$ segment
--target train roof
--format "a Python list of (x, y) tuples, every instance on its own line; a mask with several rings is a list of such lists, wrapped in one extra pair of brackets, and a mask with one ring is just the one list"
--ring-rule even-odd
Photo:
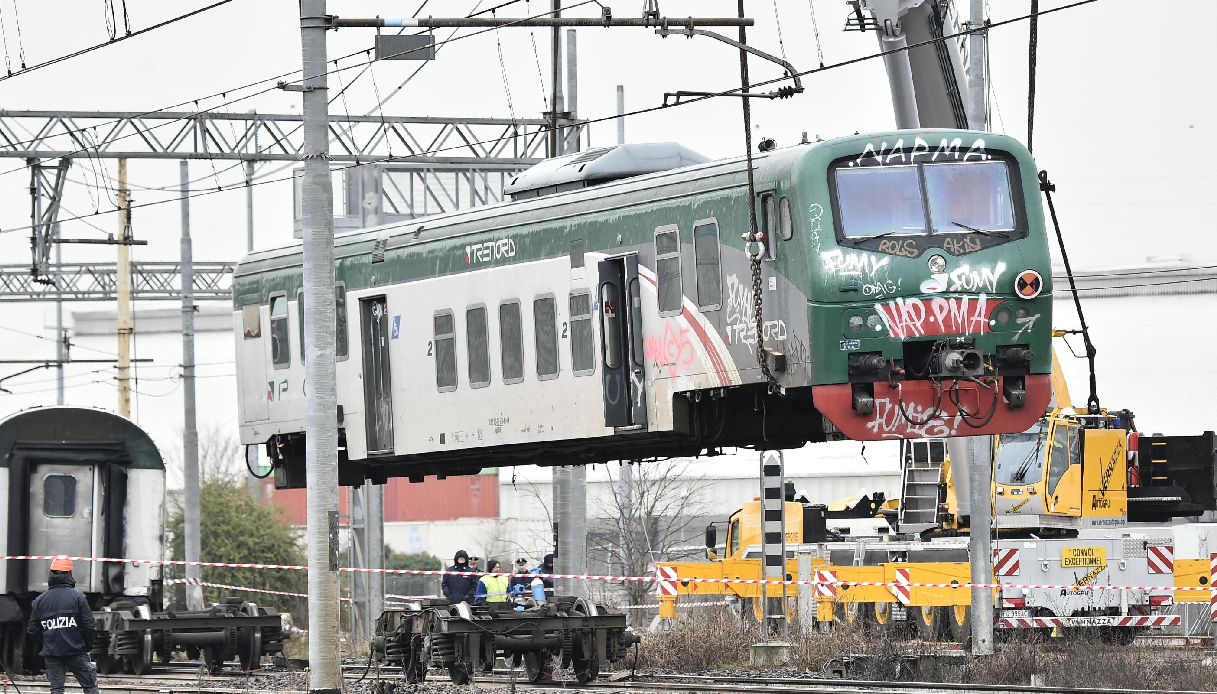
[(504, 188), (504, 193), (517, 200), (584, 188), (611, 181), (711, 162), (709, 158), (674, 142), (627, 144), (596, 148), (544, 160), (514, 177)]
[(163, 457), (149, 435), (132, 421), (117, 414), (96, 408), (61, 406), (29, 408), (0, 419), (0, 467), (8, 467), (12, 455), (18, 451), (43, 451), (50, 455), (69, 455), (84, 462), (95, 460), (113, 462), (132, 468), (165, 470)]
[[(736, 178), (730, 185), (744, 185), (746, 173), (745, 155), (627, 177), (591, 186), (460, 210), (353, 231), (335, 236), (335, 259), (366, 254), (373, 243), (382, 242), (381, 249), (420, 245), (464, 235), (502, 228), (490, 224), (510, 214), (515, 217), (511, 225), (541, 223), (562, 215), (559, 210), (617, 196), (642, 195), (649, 201), (658, 187), (677, 186), (716, 177)], [(981, 135), (1000, 149), (1017, 150), (1023, 146), (1012, 138), (997, 133), (953, 130), (919, 130), (870, 133), (801, 144), (753, 155), (753, 165), (758, 181), (780, 180), (791, 176), (797, 163), (811, 156), (826, 163), (839, 157), (857, 153), (864, 144), (885, 140), (922, 138), (926, 140), (967, 135)], [(299, 264), (298, 258), (302, 253), (302, 241), (298, 239), (281, 246), (252, 252), (237, 265), (235, 278)]]

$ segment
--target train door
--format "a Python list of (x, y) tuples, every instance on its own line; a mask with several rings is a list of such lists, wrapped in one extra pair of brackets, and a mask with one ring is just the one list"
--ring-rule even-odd
[(274, 385), (266, 379), (266, 368), (268, 359), (262, 338), (260, 306), (256, 303), (241, 307), (241, 327), (242, 337), (238, 345), (237, 363), (238, 367), (238, 385), (241, 408), (245, 422), (254, 422), (268, 420), (268, 400), (273, 397)]
[(364, 389), (367, 447), (368, 455), (393, 453), (393, 421), (391, 380), (389, 355), (390, 323), (385, 296), (361, 299)]
[[(30, 488), (28, 554), (37, 556), (44, 555), (93, 556), (94, 526), (94, 509), (101, 507), (94, 498), (95, 466), (79, 464), (66, 465), (34, 462), (29, 478)], [(29, 561), (27, 574), (28, 590), (40, 592), (46, 590), (50, 560)], [(74, 562), (73, 574), (79, 589), (89, 593), (92, 587), (93, 562)]]
[(602, 333), (602, 377), (605, 412), (605, 425), (620, 428), (644, 428), (647, 423), (647, 408), (645, 388), (642, 314), (637, 259), (635, 254), (599, 262), (599, 298)]

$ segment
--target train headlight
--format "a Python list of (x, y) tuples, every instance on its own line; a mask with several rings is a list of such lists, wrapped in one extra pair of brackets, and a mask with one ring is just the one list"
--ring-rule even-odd
[(934, 254), (928, 259), (928, 267), (932, 273), (942, 273), (946, 267), (946, 260), (942, 255)]
[(1028, 308), (1024, 307), (1019, 307), (1015, 312), (1015, 318), (1020, 321), (1024, 321), (1029, 318), (1030, 312)]
[(1000, 325), (1007, 325), (1011, 319), (1011, 311), (1007, 308), (1003, 307), (996, 312), (995, 317), (996, 322)]
[(877, 332), (882, 331), (884, 328), (882, 319), (876, 314), (872, 314), (866, 321), (866, 326), (871, 330)]
[(851, 331), (856, 332), (861, 331), (865, 324), (865, 320), (860, 315), (852, 315), (848, 320), (848, 326)]

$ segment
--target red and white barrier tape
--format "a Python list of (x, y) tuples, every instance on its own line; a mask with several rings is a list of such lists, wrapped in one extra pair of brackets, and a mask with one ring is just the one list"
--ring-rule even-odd
[[(851, 587), (860, 586), (928, 588), (985, 588), (989, 589), (1010, 588), (1061, 590), (1147, 590), (1170, 591), (1211, 591), (1210, 586), (1147, 586), (991, 583), (978, 584), (957, 582), (939, 583), (910, 582), (906, 583), (866, 581), (751, 579), (690, 577), (676, 579), (681, 583), (767, 585), (807, 585), (819, 587)], [(138, 566), (142, 564), (233, 568), (307, 570), (306, 566), (252, 563), (190, 562), (178, 560), (139, 560), (85, 557), (68, 557), (74, 561), (90, 561), (108, 563), (128, 563)], [(519, 575), (510, 573), (464, 572), (441, 570), (381, 569), (339, 567), (342, 572), (420, 575), (496, 576), (508, 578)], [(559, 574), (528, 574), (534, 578), (635, 582), (658, 582), (666, 579), (655, 576), (622, 576)], [(34, 556), (0, 556), (0, 560), (53, 560), (54, 555)]]
[[(708, 602), (678, 603), (675, 606), (679, 608), (700, 607), (725, 606), (729, 603), (724, 601), (712, 601)], [(658, 609), (662, 606), (656, 602), (656, 604), (638, 605), (621, 605), (615, 606), (615, 609), (626, 610), (653, 609)]]
[[(197, 579), (185, 578), (165, 580), (166, 585), (182, 584), (187, 585), (195, 585), (222, 589), (303, 598), (307, 598), (309, 594), (273, 590), (202, 581)], [(386, 600), (387, 604), (403, 605), (404, 603), (391, 600)], [(404, 598), (408, 596), (386, 595), (385, 598)], [(351, 601), (351, 598), (339, 597), (343, 601)]]

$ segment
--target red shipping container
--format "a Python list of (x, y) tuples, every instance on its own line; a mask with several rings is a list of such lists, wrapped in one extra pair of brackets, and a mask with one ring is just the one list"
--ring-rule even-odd
[[(493, 518), (499, 514), (498, 474), (449, 477), (445, 479), (428, 478), (422, 483), (411, 483), (405, 478), (391, 478), (384, 487), (384, 520), (388, 522), (409, 521), (441, 521), (472, 517)], [(273, 490), (273, 502), (293, 525), (304, 526), (307, 521), (307, 498), (305, 489)], [(349, 488), (341, 487), (339, 495), (339, 513), (345, 517), (348, 512)]]

